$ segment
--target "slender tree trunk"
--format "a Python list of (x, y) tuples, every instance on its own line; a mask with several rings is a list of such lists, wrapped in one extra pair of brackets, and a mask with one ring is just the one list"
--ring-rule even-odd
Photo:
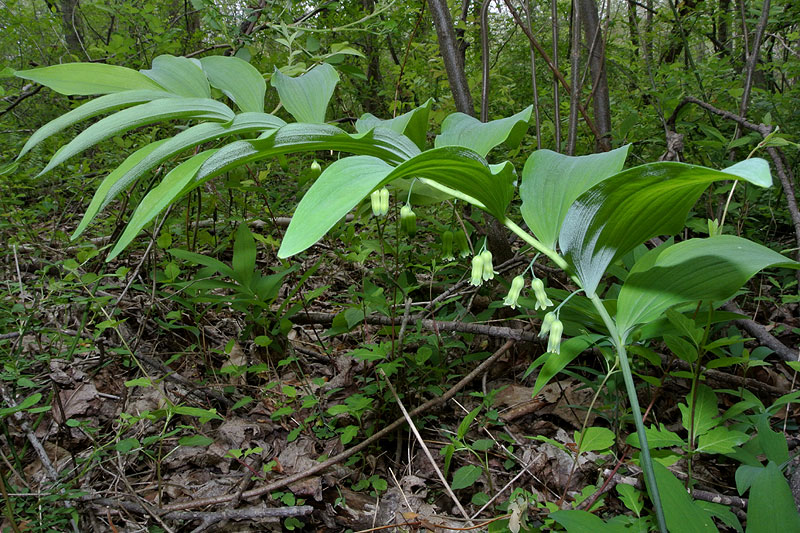
[(730, 53), (729, 42), (729, 22), (730, 0), (719, 0), (717, 19), (717, 52), (726, 53)]
[[(375, 38), (371, 33), (367, 32), (364, 39), (364, 51), (367, 58), (367, 72), (366, 70), (367, 83), (360, 86), (361, 100), (365, 111), (381, 117), (384, 113), (384, 98), (381, 97), (380, 92), (382, 85), (382, 76), (380, 70), (380, 62), (379, 49), (375, 43)], [(362, 0), (362, 5), (365, 15), (374, 12), (374, 0)]]
[[(535, 50), (533, 44), (529, 42), (531, 70), (531, 80), (534, 105), (535, 127), (537, 149), (542, 149), (541, 138), (541, 128), (539, 104), (536, 69), (535, 54)], [(530, 11), (530, 0), (524, 0), (524, 7), (526, 15), (526, 21), (528, 26), (528, 30), (532, 32), (532, 19)]]
[(554, 149), (557, 153), (561, 151), (561, 130), (559, 85), (559, 81), (554, 73), (559, 70), (558, 55), (558, 42), (559, 32), (558, 21), (557, 0), (551, 0), (551, 21), (552, 27), (553, 55), (552, 61), (554, 66), (553, 94), (554, 102), (554, 126), (555, 144)]
[(581, 9), (578, 4), (580, 0), (573, 0), (572, 5), (572, 14), (570, 27), (571, 37), (570, 63), (571, 77), (570, 106), (568, 131), (566, 153), (571, 156), (575, 155), (577, 139), (578, 119), (578, 106), (581, 96), (580, 56), (581, 46)]
[(611, 147), (611, 121), (610, 102), (605, 60), (605, 41), (600, 27), (597, 6), (594, 0), (577, 0), (581, 11), (580, 16), (584, 30), (585, 40), (589, 48), (589, 55), (588, 59), (592, 81), (592, 86), (594, 113), (594, 122), (599, 134), (596, 143), (596, 151), (609, 151)]
[(633, 59), (635, 60), (639, 58), (640, 54), (639, 29), (638, 28), (639, 22), (636, 4), (632, 0), (628, 0), (627, 4), (628, 26), (630, 38), (634, 48), (633, 51)]
[(47, 0), (46, 2), (50, 10), (59, 12), (61, 16), (62, 29), (67, 48), (70, 54), (78, 58), (86, 57), (82, 44), (82, 27), (80, 17), (78, 10), (79, 4), (78, 0), (61, 0), (57, 2), (54, 0)]

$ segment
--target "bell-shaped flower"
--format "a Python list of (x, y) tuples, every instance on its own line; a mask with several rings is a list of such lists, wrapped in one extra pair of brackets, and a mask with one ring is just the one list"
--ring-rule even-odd
[(381, 199), (380, 201), (381, 191), (379, 190), (374, 190), (370, 195), (371, 206), (372, 212), (374, 216), (381, 216)]
[(491, 252), (487, 249), (480, 254), (483, 259), (483, 267), (482, 278), (484, 281), (488, 280), (493, 279), (494, 273), (492, 261), (493, 257)]
[(518, 300), (525, 283), (524, 277), (521, 275), (517, 275), (512, 281), (509, 292), (504, 301), (504, 305), (510, 306), (512, 309), (516, 309)]
[(561, 338), (563, 331), (563, 324), (559, 319), (555, 319), (550, 327), (548, 342), (547, 352), (551, 353), (560, 354), (560, 349)]
[(546, 309), (552, 306), (553, 302), (548, 298), (544, 288), (544, 284), (542, 280), (538, 278), (534, 278), (532, 282), (532, 287), (536, 299), (535, 310)]
[(389, 210), (389, 191), (385, 186), (380, 191), (380, 211), (382, 216), (387, 215)]
[(456, 245), (459, 251), (460, 257), (464, 258), (468, 256), (471, 252), (467, 238), (466, 234), (462, 231), (457, 231), (454, 236)]
[(539, 338), (544, 338), (550, 331), (553, 324), (557, 319), (556, 315), (552, 312), (547, 312), (543, 318), (542, 323), (539, 334)]
[(400, 211), (400, 220), (401, 228), (411, 237), (415, 236), (417, 230), (416, 215), (409, 204), (404, 204)]
[(480, 286), (483, 280), (482, 276), (484, 267), (483, 264), (484, 262), (482, 254), (477, 254), (472, 259), (471, 285), (476, 286)]
[(454, 261), (453, 248), (453, 238), (454, 236), (452, 231), (447, 230), (442, 233), (441, 238), (442, 261)]

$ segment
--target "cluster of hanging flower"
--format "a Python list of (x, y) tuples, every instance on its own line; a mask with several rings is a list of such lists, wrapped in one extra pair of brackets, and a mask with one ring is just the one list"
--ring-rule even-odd
[(494, 278), (494, 271), (492, 262), (493, 258), (491, 252), (485, 249), (482, 252), (474, 256), (472, 260), (471, 285), (476, 286), (480, 286), (483, 282)]
[(389, 193), (388, 188), (384, 187), (372, 192), (370, 196), (372, 212), (374, 216), (385, 216), (389, 210)]
[[(549, 334), (547, 352), (556, 353), (560, 353), (560, 343), (563, 330), (563, 325), (554, 312), (548, 312), (544, 317), (539, 337), (543, 338)], [(536, 300), (535, 310), (546, 309), (554, 305), (548, 297), (545, 291), (544, 284), (542, 280), (538, 278), (533, 278), (531, 285)], [(510, 306), (512, 309), (516, 309), (519, 297), (525, 284), (525, 279), (523, 275), (518, 275), (512, 280), (509, 292), (504, 301), (504, 305)], [(473, 258), (473, 285), (475, 278), (475, 262)]]

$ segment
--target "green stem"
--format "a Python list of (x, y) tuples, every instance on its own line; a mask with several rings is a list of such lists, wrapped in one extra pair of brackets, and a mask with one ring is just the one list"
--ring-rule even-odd
[(638, 398), (623, 340), (619, 335), (614, 321), (608, 313), (599, 297), (595, 293), (590, 298), (608, 329), (618, 354), (619, 361), (640, 443), (641, 454), (640, 456), (646, 484), (650, 498), (653, 503), (657, 519), (661, 533), (668, 532), (658, 489), (655, 478), (652, 460), (650, 453)]
[(502, 222), (509, 229), (516, 234), (532, 247), (549, 258), (561, 269), (569, 273), (570, 269), (568, 263), (554, 250), (548, 247), (521, 228), (509, 218), (505, 218)]

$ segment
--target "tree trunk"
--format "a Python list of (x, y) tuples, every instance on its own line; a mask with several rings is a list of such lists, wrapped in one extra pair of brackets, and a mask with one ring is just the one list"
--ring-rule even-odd
[(594, 122), (599, 134), (596, 141), (596, 151), (609, 151), (611, 147), (611, 135), (610, 101), (605, 62), (605, 41), (600, 27), (597, 6), (594, 0), (577, 0), (581, 11), (580, 16), (584, 30), (584, 37), (589, 50), (588, 60), (592, 79), (592, 86), (594, 114)]
[[(379, 48), (375, 43), (375, 38), (371, 33), (367, 32), (364, 41), (364, 51), (367, 58), (367, 70), (366, 72), (367, 82), (361, 86), (361, 99), (365, 111), (381, 117), (385, 112), (384, 99), (380, 93), (383, 81), (380, 69), (380, 61)], [(374, 10), (374, 0), (362, 0), (362, 6), (365, 14), (371, 14)]]

